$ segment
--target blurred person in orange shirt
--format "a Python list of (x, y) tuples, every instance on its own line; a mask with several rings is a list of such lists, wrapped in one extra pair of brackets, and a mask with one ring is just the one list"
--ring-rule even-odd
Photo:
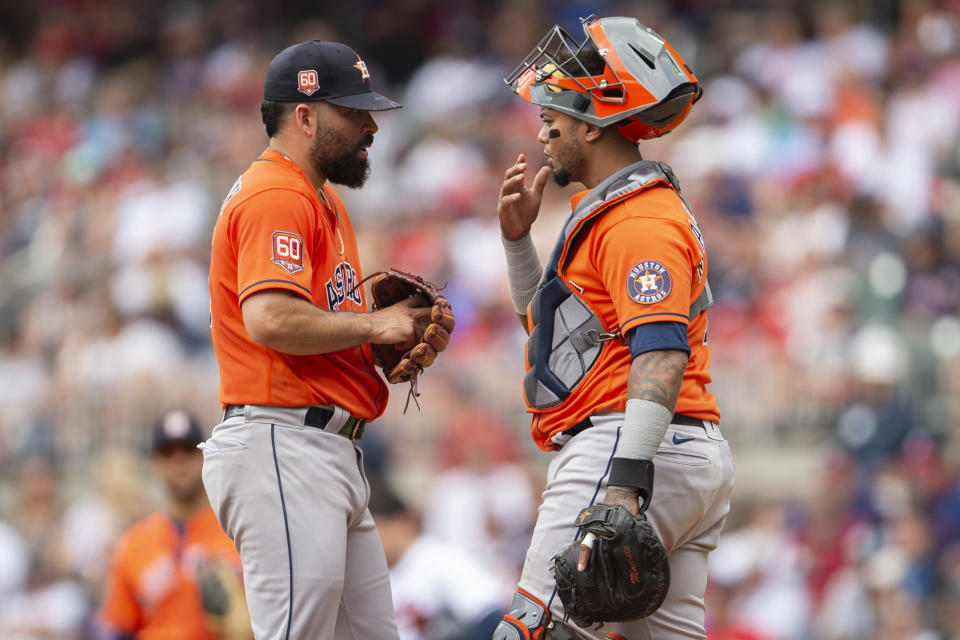
[(203, 457), (197, 446), (205, 439), (198, 422), (184, 411), (170, 411), (153, 427), (152, 454), (154, 470), (164, 484), (165, 506), (134, 524), (120, 539), (114, 551), (101, 616), (101, 623), (105, 637), (111, 639), (180, 640), (247, 639), (253, 637), (239, 576), (241, 572), (240, 558), (231, 541), (222, 530), (210, 505), (201, 480)]

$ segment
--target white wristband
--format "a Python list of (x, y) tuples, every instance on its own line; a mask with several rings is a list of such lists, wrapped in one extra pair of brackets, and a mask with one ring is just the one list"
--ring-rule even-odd
[(658, 403), (640, 399), (628, 399), (626, 405), (624, 424), (614, 457), (618, 458), (652, 460), (671, 423), (673, 414), (669, 409)]
[(526, 314), (527, 306), (535, 293), (542, 277), (543, 269), (529, 233), (516, 240), (508, 240), (501, 236), (507, 264), (507, 271), (510, 292), (514, 307), (518, 314)]

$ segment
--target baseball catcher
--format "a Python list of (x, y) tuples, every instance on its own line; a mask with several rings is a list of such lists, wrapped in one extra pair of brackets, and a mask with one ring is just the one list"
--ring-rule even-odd
[[(715, 397), (708, 389), (710, 354), (707, 338), (707, 312), (712, 303), (707, 252), (701, 229), (670, 166), (644, 157), (638, 144), (670, 133), (687, 118), (703, 91), (695, 74), (663, 37), (633, 17), (582, 18), (583, 40), (555, 25), (505, 81), (514, 93), (539, 109), (543, 165), (521, 153), (505, 172), (497, 207), (511, 299), (527, 335), (522, 392), (531, 419), (530, 434), (540, 449), (557, 452), (548, 471), (543, 497), (513, 602), (494, 634), (494, 640), (665, 640), (706, 638), (704, 593), (708, 553), (716, 546), (729, 509), (733, 480), (732, 454), (718, 426), (721, 416)], [(541, 261), (531, 236), (549, 177), (559, 186), (582, 184), (546, 262)]]

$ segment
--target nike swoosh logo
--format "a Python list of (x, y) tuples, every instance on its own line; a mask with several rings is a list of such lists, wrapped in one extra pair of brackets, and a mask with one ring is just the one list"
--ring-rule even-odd
[(679, 438), (675, 432), (672, 439), (674, 445), (680, 445), (695, 439), (694, 437)]

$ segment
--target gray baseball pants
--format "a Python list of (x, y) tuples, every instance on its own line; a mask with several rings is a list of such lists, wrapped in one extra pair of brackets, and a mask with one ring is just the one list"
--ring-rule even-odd
[[(230, 418), (218, 425), (204, 445), (203, 483), (222, 528), (233, 540), (241, 556), (245, 591), (256, 640), (389, 640), (398, 638), (386, 562), (380, 540), (367, 505), (370, 491), (362, 467), (362, 453), (357, 445), (345, 437), (303, 424), (306, 407), (245, 406), (244, 415)], [(345, 419), (338, 410), (332, 421)]]
[[(575, 628), (580, 637), (598, 640), (615, 631), (628, 640), (682, 640), (706, 638), (704, 626), (705, 608), (703, 599), (707, 578), (707, 555), (716, 547), (730, 507), (734, 470), (730, 448), (715, 424), (707, 422), (706, 427), (671, 425), (655, 457), (655, 479), (652, 500), (646, 516), (670, 556), (671, 584), (665, 602), (657, 612), (644, 619), (623, 623), (608, 623), (599, 631)], [(555, 619), (563, 620), (563, 610), (552, 575), (552, 557), (574, 540), (576, 532), (573, 522), (583, 507), (602, 501), (607, 487), (606, 471), (612, 458), (623, 419), (623, 412), (604, 412), (591, 417), (592, 426), (567, 441), (549, 465), (547, 483), (519, 585), (547, 605)]]

